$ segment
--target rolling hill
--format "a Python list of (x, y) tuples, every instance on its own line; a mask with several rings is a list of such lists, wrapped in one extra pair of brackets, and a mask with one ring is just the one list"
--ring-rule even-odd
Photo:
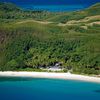
[(55, 16), (51, 17), (46, 20), (51, 21), (52, 21), (65, 23), (70, 20), (78, 20), (82, 19), (86, 17), (93, 16), (100, 15), (100, 9), (99, 11), (100, 7), (100, 3), (98, 3), (84, 10), (71, 12), (67, 13), (66, 12), (64, 13), (59, 14)]
[(100, 3), (98, 3), (84, 10), (80, 11), (71, 12), (55, 13), (48, 12), (42, 11), (24, 11), (12, 4), (3, 3), (0, 3), (0, 7), (2, 10), (0, 9), (0, 70), (38, 70), (42, 67), (45, 68), (49, 66), (53, 66), (57, 63), (60, 62), (62, 67), (66, 70), (71, 69), (73, 73), (90, 74), (100, 74), (100, 12), (99, 7), (100, 9)]

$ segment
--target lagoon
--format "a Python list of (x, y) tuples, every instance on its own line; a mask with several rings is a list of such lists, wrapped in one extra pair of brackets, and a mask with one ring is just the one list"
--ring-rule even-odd
[(100, 83), (85, 82), (81, 81), (70, 80), (56, 79), (39, 78), (15, 77), (0, 77), (0, 100), (100, 100)]
[(87, 7), (85, 6), (87, 5), (40, 5), (26, 4), (19, 4), (18, 6), (25, 10), (37, 10), (44, 11), (57, 12), (61, 12), (72, 11), (81, 10)]

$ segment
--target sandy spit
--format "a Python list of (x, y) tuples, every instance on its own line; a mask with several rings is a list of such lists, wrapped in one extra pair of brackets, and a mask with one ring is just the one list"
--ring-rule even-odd
[(89, 76), (79, 75), (68, 73), (56, 73), (42, 72), (16, 72), (10, 71), (6, 71), (4, 72), (0, 72), (0, 76), (2, 77), (2, 76), (6, 77), (10, 76), (8, 77), (26, 77), (41, 78), (46, 78), (59, 79), (74, 80), (78, 80), (82, 81), (93, 82), (100, 83), (100, 78), (99, 77), (95, 77)]

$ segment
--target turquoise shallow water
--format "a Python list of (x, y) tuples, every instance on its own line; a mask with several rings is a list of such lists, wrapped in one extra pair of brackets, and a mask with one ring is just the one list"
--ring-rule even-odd
[(87, 7), (85, 6), (87, 5), (31, 5), (33, 4), (27, 5), (28, 4), (24, 5), (17, 5), (26, 10), (42, 10), (54, 12), (59, 12), (72, 11), (81, 10)]
[(100, 100), (100, 84), (96, 83), (84, 82), (79, 81), (65, 80), (51, 79), (47, 79), (31, 78), (15, 78), (5, 77), (1, 77), (0, 80), (0, 100)]

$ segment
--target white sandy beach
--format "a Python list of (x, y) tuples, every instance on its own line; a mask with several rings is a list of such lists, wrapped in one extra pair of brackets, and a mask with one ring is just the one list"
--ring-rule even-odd
[(41, 72), (17, 72), (8, 71), (4, 72), (0, 72), (0, 76), (4, 76), (7, 77), (5, 76), (16, 77), (28, 77), (41, 78), (47, 78), (60, 79), (73, 80), (78, 80), (82, 81), (95, 82), (100, 83), (100, 78), (96, 77), (89, 76), (79, 75), (67, 73), (55, 73)]

